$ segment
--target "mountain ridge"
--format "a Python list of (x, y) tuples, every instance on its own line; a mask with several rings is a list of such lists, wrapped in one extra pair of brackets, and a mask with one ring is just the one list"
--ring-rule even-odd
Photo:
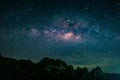
[(32, 61), (28, 60), (22, 60), (24, 59), (18, 60), (6, 57), (4, 57), (0, 55), (0, 75), (1, 73), (0, 78), (2, 80), (41, 80), (39, 79), (48, 80), (120, 80), (120, 74), (114, 73), (104, 73), (100, 67), (98, 66), (94, 69), (90, 71), (89, 72), (87, 67), (82, 67), (84, 68), (77, 67), (75, 70), (72, 65), (69, 65), (59, 59), (55, 59), (47, 57), (44, 58), (37, 63), (33, 63)]

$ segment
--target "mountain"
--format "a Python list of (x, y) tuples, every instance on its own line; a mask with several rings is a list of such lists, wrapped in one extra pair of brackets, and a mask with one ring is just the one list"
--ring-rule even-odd
[(105, 73), (105, 80), (120, 80), (120, 74), (112, 73)]
[(61, 59), (56, 59), (56, 60), (51, 58), (45, 57), (47, 58), (44, 58), (40, 61), (37, 63), (36, 64), (29, 60), (17, 60), (10, 58), (2, 57), (0, 54), (0, 80), (120, 80), (120, 74), (110, 73), (104, 73), (100, 67), (97, 67), (89, 72), (88, 70), (89, 69), (85, 67), (83, 68), (78, 67), (75, 69), (74, 70), (72, 65), (70, 65), (66, 64), (65, 62), (60, 60)]

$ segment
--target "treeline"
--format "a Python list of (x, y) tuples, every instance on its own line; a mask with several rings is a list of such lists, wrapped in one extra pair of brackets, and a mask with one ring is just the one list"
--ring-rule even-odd
[(55, 60), (47, 57), (41, 60), (40, 62), (36, 63), (36, 64), (29, 60), (17, 60), (9, 58), (7, 58), (0, 56), (0, 80), (120, 80), (120, 75), (118, 74), (114, 74), (104, 73), (100, 67), (96, 67), (96, 68), (89, 72), (87, 68), (86, 67), (82, 68), (78, 67), (75, 69), (74, 70), (72, 65), (68, 65), (64, 62), (58, 59)]

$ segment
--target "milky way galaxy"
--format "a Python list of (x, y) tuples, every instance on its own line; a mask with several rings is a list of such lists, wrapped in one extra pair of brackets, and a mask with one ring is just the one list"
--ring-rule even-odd
[(45, 57), (58, 58), (64, 61), (69, 64), (71, 64), (75, 67), (78, 66), (82, 67), (85, 66), (91, 69), (97, 66), (98, 66), (102, 67), (105, 72), (115, 72), (119, 73), (120, 71), (120, 63), (119, 65), (120, 59), (120, 1), (118, 0), (71, 0), (67, 1), (63, 0), (13, 0), (7, 1), (1, 0), (0, 3), (1, 7), (0, 8), (0, 53), (4, 56), (13, 58), (18, 59), (29, 59), (33, 61), (33, 62), (37, 62), (43, 58)]

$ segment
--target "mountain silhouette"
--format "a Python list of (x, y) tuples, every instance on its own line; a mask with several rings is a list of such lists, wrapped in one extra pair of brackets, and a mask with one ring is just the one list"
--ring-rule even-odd
[(120, 74), (110, 73), (104, 73), (102, 70), (99, 66), (89, 72), (88, 70), (89, 69), (85, 67), (83, 68), (77, 67), (75, 70), (72, 65), (69, 65), (59, 59), (55, 59), (57, 60), (50, 58), (46, 57), (42, 59), (42, 60), (37, 63), (33, 63), (32, 61), (28, 60), (16, 60), (11, 58), (7, 58), (0, 55), (0, 80), (120, 80)]

